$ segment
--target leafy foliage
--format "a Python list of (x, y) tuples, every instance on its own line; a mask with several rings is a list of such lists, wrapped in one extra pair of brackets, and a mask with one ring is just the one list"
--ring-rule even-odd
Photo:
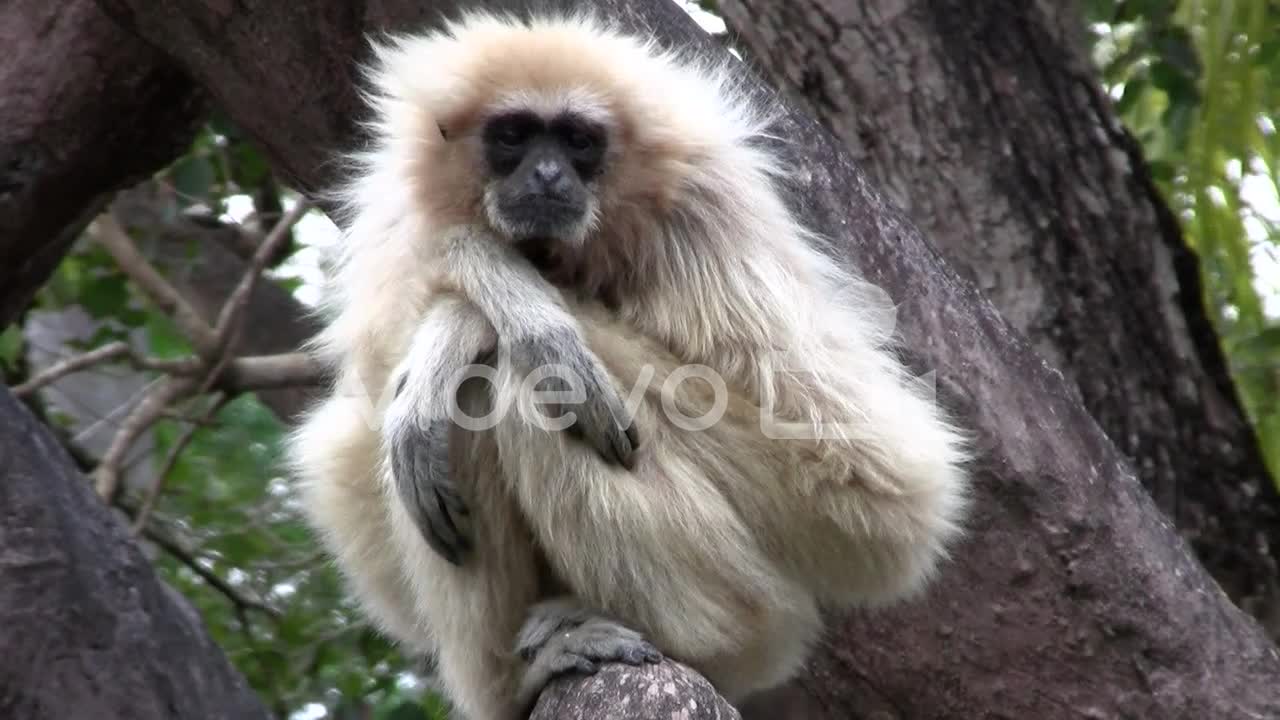
[[(286, 426), (251, 394), (233, 399), (193, 432), (168, 473), (144, 534), (161, 575), (199, 610), (214, 638), (278, 717), (395, 720), (437, 720), (448, 717), (444, 702), (425, 685), (416, 660), (404, 656), (368, 624), (301, 517), (293, 490), (283, 474), (280, 454)], [(181, 358), (193, 352), (188, 340), (170, 318), (145, 301), (102, 248), (84, 239), (69, 253), (37, 298), (37, 309), (81, 308), (94, 320), (97, 330), (89, 340), (64, 349), (69, 352), (87, 350), (118, 340), (130, 340), (156, 358)], [(169, 192), (157, 194), (157, 201), (168, 202), (160, 218), (200, 205), (208, 214), (225, 217), (235, 207), (265, 216), (279, 212), (280, 194), (260, 153), (224, 121), (216, 118), (203, 129), (187, 153), (154, 179)], [(178, 439), (190, 433), (191, 421), (174, 417), (153, 426), (154, 445), (146, 461), (159, 471)], [(0, 335), (0, 366), (8, 377), (20, 370), (22, 334), (16, 325)], [(197, 419), (214, 406), (212, 396), (190, 400), (179, 412), (184, 418)], [(140, 507), (146, 488), (133, 487), (125, 504)], [(69, 428), (77, 419), (52, 411), (50, 419)], [(277, 280), (291, 291), (300, 285), (297, 277)], [(134, 372), (121, 364), (111, 374)]]
[(1189, 242), (1200, 256), (1208, 309), (1216, 324), (1244, 404), (1253, 421), (1273, 474), (1280, 479), (1280, 203), (1276, 200), (1280, 179), (1280, 139), (1275, 122), (1280, 112), (1280, 2), (1273, 0), (1090, 0), (1086, 5), (1095, 35), (1095, 55), (1122, 119), (1141, 142), (1155, 178), (1181, 221)]

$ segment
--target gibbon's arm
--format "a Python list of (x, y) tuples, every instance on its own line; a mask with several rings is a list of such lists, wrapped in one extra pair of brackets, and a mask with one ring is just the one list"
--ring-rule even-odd
[(587, 346), (577, 322), (560, 301), (560, 292), (515, 248), (482, 229), (463, 226), (450, 231), (445, 244), (445, 263), (449, 276), (492, 325), (498, 336), (499, 363), (508, 362), (521, 378), (542, 367), (553, 373), (542, 389), (559, 392), (570, 391), (580, 399), (565, 404), (576, 416), (570, 430), (592, 445), (607, 462), (632, 468), (639, 439), (618, 391), (601, 361)]
[(507, 363), (521, 378), (544, 366), (556, 369), (542, 390), (576, 393), (575, 403), (564, 403), (562, 409), (576, 413), (570, 430), (593, 446), (606, 461), (631, 467), (638, 443), (636, 432), (618, 392), (598, 358), (587, 348), (575, 320), (559, 302), (559, 293), (525, 258), (484, 230), (464, 227), (451, 230), (445, 244), (446, 273), (462, 296), (443, 294), (428, 310), (397, 372), (396, 394), (387, 416), (388, 450), (397, 493), (430, 547), (451, 563), (461, 565), (471, 545), (468, 509), (451, 478), (449, 463), (449, 439), (457, 390), (468, 366), (484, 362), (497, 350), (497, 363)]
[(430, 306), (412, 340), (409, 351), (392, 376), (397, 378), (396, 393), (386, 415), (386, 437), (396, 493), (429, 546), (452, 564), (460, 565), (471, 548), (469, 511), (454, 485), (449, 469), (449, 436), (458, 387), (469, 365), (483, 362), (498, 344), (492, 326), (471, 303), (455, 295), (442, 295)]

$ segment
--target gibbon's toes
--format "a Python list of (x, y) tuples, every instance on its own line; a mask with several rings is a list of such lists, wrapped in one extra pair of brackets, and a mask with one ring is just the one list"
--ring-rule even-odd
[(635, 665), (661, 661), (662, 654), (637, 632), (611, 620), (599, 618), (590, 620), (575, 628), (560, 632), (550, 638), (538, 654), (565, 653), (586, 658), (597, 663), (619, 662)]
[(522, 701), (531, 701), (551, 679), (569, 672), (593, 674), (600, 666), (614, 661), (636, 666), (661, 662), (664, 655), (637, 632), (608, 619), (591, 619), (572, 629), (558, 631), (531, 653), (520, 652), (522, 657), (533, 655), (522, 684)]
[(462, 565), (471, 549), (471, 527), (469, 510), (453, 484), (449, 471), (448, 452), (449, 420), (442, 419), (428, 422), (422, 429), (407, 424), (392, 432), (390, 447), (390, 457), (396, 489), (405, 507), (429, 546), (451, 564)]

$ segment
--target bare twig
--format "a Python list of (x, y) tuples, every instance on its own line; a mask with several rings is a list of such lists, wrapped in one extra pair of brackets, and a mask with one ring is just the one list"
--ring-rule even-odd
[(137, 404), (122, 423), (95, 471), (95, 487), (101, 497), (111, 503), (119, 490), (121, 465), (129, 450), (138, 437), (158, 421), (170, 404), (189, 394), (195, 387), (194, 381), (188, 378), (166, 377)]
[(289, 387), (319, 386), (325, 382), (327, 370), (311, 356), (300, 352), (241, 357), (233, 361), (219, 379), (219, 386), (228, 391), (243, 392)]
[(90, 367), (101, 362), (105, 362), (127, 355), (132, 351), (126, 342), (114, 342), (85, 353), (76, 355), (59, 362), (14, 388), (13, 393), (19, 397), (25, 397), (41, 387), (62, 377)]
[[(310, 356), (300, 351), (261, 356), (247, 356), (233, 359), (214, 379), (213, 386), (230, 394), (290, 387), (318, 386), (324, 382), (327, 370)], [(12, 389), (16, 396), (25, 397), (65, 376), (111, 360), (124, 360), (135, 368), (155, 371), (178, 377), (195, 377), (204, 375), (205, 362), (196, 357), (162, 359), (142, 355), (124, 342), (114, 342), (85, 353), (68, 357)]]
[(293, 227), (313, 206), (306, 198), (299, 198), (295, 206), (281, 217), (256, 250), (251, 258), (239, 284), (231, 293), (220, 314), (216, 326), (220, 332), (225, 332), (243, 313), (253, 289), (268, 264), (288, 238)]
[(137, 537), (146, 526), (166, 482), (168, 476), (173, 470), (181, 454), (199, 430), (208, 426), (212, 420), (232, 397), (224, 393), (219, 393), (206, 411), (198, 418), (194, 418), (170, 448), (136, 515), (132, 528), (133, 535)]
[(56, 381), (67, 375), (84, 370), (100, 363), (123, 359), (136, 368), (153, 370), (173, 375), (188, 375), (197, 372), (202, 365), (197, 358), (162, 359), (145, 356), (138, 353), (125, 341), (116, 341), (87, 352), (69, 357), (51, 366), (13, 389), (14, 394), (20, 397), (24, 397), (47, 385)]
[(279, 619), (280, 615), (279, 611), (264, 602), (247, 596), (224, 579), (203, 565), (195, 554), (176, 539), (149, 525), (143, 532), (144, 537), (152, 542), (187, 567), (211, 587), (226, 597), (238, 611), (253, 610), (261, 612), (274, 619)]
[(217, 339), (213, 329), (203, 320), (199, 314), (142, 254), (112, 213), (108, 211), (95, 220), (93, 237), (110, 253), (120, 267), (148, 296), (161, 310), (173, 318), (202, 356), (212, 355), (217, 347)]
[(298, 199), (294, 207), (279, 220), (254, 253), (239, 283), (233, 290), (221, 309), (215, 328), (216, 344), (215, 349), (216, 357), (200, 388), (200, 392), (205, 392), (216, 381), (231, 359), (233, 350), (243, 326), (245, 309), (255, 287), (267, 264), (290, 235), (291, 228), (311, 207), (306, 198)]
[[(138, 367), (161, 369), (168, 377), (143, 397), (121, 425), (95, 472), (97, 491), (109, 501), (118, 494), (122, 462), (137, 437), (170, 412), (169, 405), (187, 396), (204, 394), (216, 386), (225, 393), (211, 406), (209, 417), (232, 396), (244, 391), (319, 383), (324, 373), (308, 356), (299, 353), (235, 359), (234, 349), (241, 331), (248, 302), (269, 261), (277, 255), (293, 226), (311, 206), (304, 198), (279, 220), (255, 251), (241, 279), (222, 306), (216, 324), (212, 328), (141, 253), (118, 222), (108, 211), (98, 220), (96, 237), (131, 279), (164, 311), (170, 314), (196, 347), (198, 357), (174, 361), (163, 361), (142, 356), (124, 343), (115, 343), (59, 364), (22, 387), (26, 393), (63, 375), (108, 359), (126, 358)], [(140, 513), (134, 530), (144, 528), (167, 475), (199, 424), (188, 429), (170, 451)]]

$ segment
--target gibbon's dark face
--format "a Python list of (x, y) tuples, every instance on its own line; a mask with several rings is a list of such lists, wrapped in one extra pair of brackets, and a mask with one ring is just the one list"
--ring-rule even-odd
[(531, 112), (521, 111), (495, 116), (484, 125), (482, 136), (485, 158), (491, 178), (486, 194), (487, 210), (498, 229), (510, 234), (515, 241), (575, 241), (583, 236), (591, 219), (595, 200), (590, 183), (600, 174), (606, 148), (606, 134), (603, 127), (578, 115), (567, 113), (547, 119)]

